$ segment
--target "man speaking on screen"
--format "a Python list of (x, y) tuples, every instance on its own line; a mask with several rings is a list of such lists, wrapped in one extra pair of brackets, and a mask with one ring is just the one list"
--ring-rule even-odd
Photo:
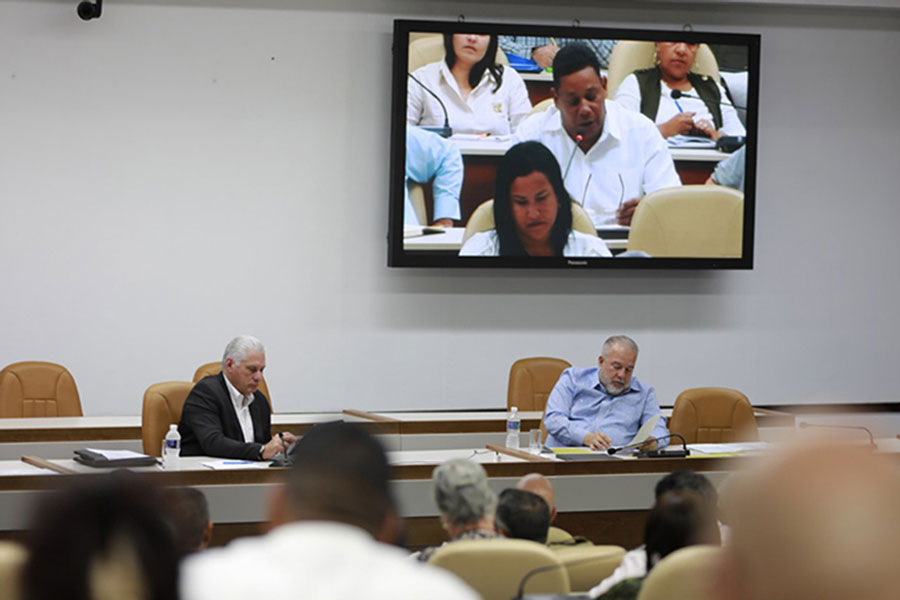
[(585, 446), (598, 450), (628, 444), (643, 424), (659, 414), (658, 420), (644, 449), (656, 448), (656, 440), (667, 436), (668, 432), (652, 387), (642, 383), (632, 376), (639, 350), (637, 344), (628, 336), (618, 335), (606, 339), (596, 368), (584, 368), (572, 367), (564, 370), (548, 399), (544, 420), (548, 435), (545, 443), (548, 447), (571, 446)]
[(681, 182), (666, 143), (655, 124), (643, 115), (623, 108), (614, 102), (606, 100), (606, 78), (601, 75), (597, 57), (585, 44), (576, 43), (560, 48), (553, 60), (553, 106), (528, 118), (520, 124), (514, 135), (514, 142), (533, 140), (540, 141), (552, 151), (561, 167), (566, 188), (573, 199), (586, 209), (595, 226), (615, 224), (630, 225), (633, 214), (642, 196), (660, 189), (680, 186)]

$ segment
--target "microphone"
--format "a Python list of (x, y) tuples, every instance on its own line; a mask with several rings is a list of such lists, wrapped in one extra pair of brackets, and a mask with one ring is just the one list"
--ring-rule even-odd
[[(669, 439), (676, 437), (680, 439), (682, 443), (682, 449), (665, 451), (664, 449), (653, 450), (639, 453), (639, 457), (667, 457), (674, 458), (690, 456), (690, 451), (687, 447), (685, 438), (677, 433), (671, 433), (659, 439)], [(614, 455), (624, 450), (638, 448), (644, 445), (646, 441), (637, 444), (633, 444), (616, 448), (614, 447), (607, 448), (607, 454)]]
[(568, 160), (566, 166), (565, 170), (563, 174), (563, 182), (566, 179), (571, 163), (578, 148), (578, 144), (584, 140), (584, 136), (582, 131), (578, 130), (574, 137), (575, 144)]
[(874, 437), (871, 431), (867, 427), (855, 425), (838, 425), (814, 424), (806, 422), (803, 422), (798, 425), (802, 429), (814, 428), (837, 429), (861, 430), (866, 432), (869, 437), (869, 444), (872, 448), (877, 450), (877, 446), (874, 440)]
[[(672, 90), (670, 95), (673, 100), (677, 100), (681, 98), (685, 98), (703, 100), (703, 99), (698, 96), (689, 94), (677, 89)], [(718, 105), (731, 106), (736, 109), (740, 109), (745, 110), (748, 108), (746, 106), (742, 106), (736, 105), (730, 102), (719, 101)]]
[(563, 564), (553, 564), (535, 568), (527, 572), (522, 579), (518, 588), (516, 595), (512, 600), (519, 600), (523, 598), (525, 585), (532, 577), (543, 572), (551, 571), (556, 569), (569, 567), (570, 566), (576, 566), (590, 562), (596, 561), (598, 557), (594, 556), (589, 558), (583, 558), (578, 560), (567, 562), (560, 562)]
[(428, 126), (422, 126), (421, 129), (435, 133), (445, 138), (449, 138), (452, 134), (452, 130), (450, 126), (448, 112), (443, 102), (436, 93), (435, 93), (410, 73), (408, 73), (408, 77), (414, 81), (437, 100), (443, 111), (444, 115), (444, 123), (442, 127)]

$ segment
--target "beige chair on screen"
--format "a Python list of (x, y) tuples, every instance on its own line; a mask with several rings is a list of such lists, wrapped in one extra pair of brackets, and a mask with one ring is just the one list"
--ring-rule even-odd
[(83, 416), (77, 387), (71, 374), (64, 366), (50, 362), (34, 361), (26, 361), (7, 365), (0, 373), (0, 417), (58, 417)]
[[(445, 54), (443, 38), (443, 35), (439, 33), (431, 34), (417, 34), (415, 39), (410, 42), (408, 56), (408, 70), (411, 73), (425, 65), (439, 61), (443, 59)], [(509, 65), (508, 59), (505, 54), (498, 46), (495, 63)], [(408, 85), (418, 85), (413, 82)]]
[(142, 431), (143, 453), (154, 456), (161, 456), (161, 445), (170, 425), (179, 423), (185, 401), (194, 384), (190, 382), (183, 382), (177, 381), (152, 384), (146, 391), (143, 398), (142, 419)]
[(623, 547), (614, 545), (599, 545), (581, 544), (576, 546), (564, 547), (553, 547), (553, 551), (566, 568), (572, 593), (586, 592), (608, 577), (621, 563), (626, 551)]
[[(462, 240), (463, 245), (472, 235), (479, 232), (487, 231), (495, 228), (495, 222), (493, 212), (493, 199), (484, 202), (475, 209), (469, 219), (466, 225)], [(596, 230), (590, 218), (582, 207), (577, 202), (572, 202), (573, 230), (597, 237)]]
[[(656, 64), (656, 52), (654, 42), (642, 41), (625, 41), (617, 42), (610, 56), (607, 80), (607, 94), (609, 98), (614, 97), (617, 88), (628, 75), (637, 70), (652, 67)], [(691, 71), (698, 74), (712, 77), (715, 81), (720, 82), (720, 76), (717, 61), (713, 53), (707, 44), (700, 44)]]
[(627, 245), (628, 251), (644, 251), (654, 257), (738, 258), (742, 257), (744, 200), (743, 193), (727, 187), (710, 185), (687, 185), (681, 187), (662, 189), (647, 195), (638, 204), (633, 217)]
[(713, 589), (723, 555), (722, 547), (703, 545), (697, 545), (680, 549), (668, 555), (653, 567), (644, 581), (638, 594), (637, 600), (715, 600)]
[(429, 222), (427, 214), (424, 185), (421, 183), (409, 181), (409, 199), (414, 210), (418, 221), (422, 226), (427, 226)]
[[(210, 375), (218, 375), (222, 370), (222, 362), (212, 362), (201, 365), (195, 372), (192, 380), (195, 383)], [(271, 412), (274, 412), (271, 396), (268, 390), (265, 379), (263, 377), (259, 386), (259, 391), (261, 391), (267, 399)]]
[(547, 98), (535, 104), (529, 114), (529, 116), (541, 112), (545, 111), (555, 103), (552, 97), (551, 98)]
[(522, 579), (532, 570), (541, 567), (559, 567), (533, 575), (525, 584), (524, 591), (528, 594), (566, 594), (570, 592), (568, 574), (554, 552), (543, 545), (531, 541), (501, 538), (478, 540), (466, 540), (449, 543), (438, 549), (429, 561), (433, 565), (443, 568), (455, 574), (475, 590), (485, 600), (507, 600), (516, 597)]
[(759, 434), (753, 408), (747, 397), (739, 391), (726, 388), (707, 387), (684, 390), (676, 399), (669, 425), (669, 431), (682, 435), (688, 443), (723, 443), (753, 441), (759, 441)]

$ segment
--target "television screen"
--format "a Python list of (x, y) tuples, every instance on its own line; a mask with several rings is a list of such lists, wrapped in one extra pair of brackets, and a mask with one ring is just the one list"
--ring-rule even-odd
[(397, 20), (394, 31), (390, 209), (388, 262), (390, 266), (612, 268), (752, 268), (760, 36), (740, 34)]

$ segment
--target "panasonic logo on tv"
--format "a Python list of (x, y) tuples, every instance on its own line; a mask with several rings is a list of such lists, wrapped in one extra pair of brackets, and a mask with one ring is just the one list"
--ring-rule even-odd
[(574, 260), (567, 260), (567, 264), (570, 266), (587, 266), (587, 261), (585, 260), (578, 261)]

